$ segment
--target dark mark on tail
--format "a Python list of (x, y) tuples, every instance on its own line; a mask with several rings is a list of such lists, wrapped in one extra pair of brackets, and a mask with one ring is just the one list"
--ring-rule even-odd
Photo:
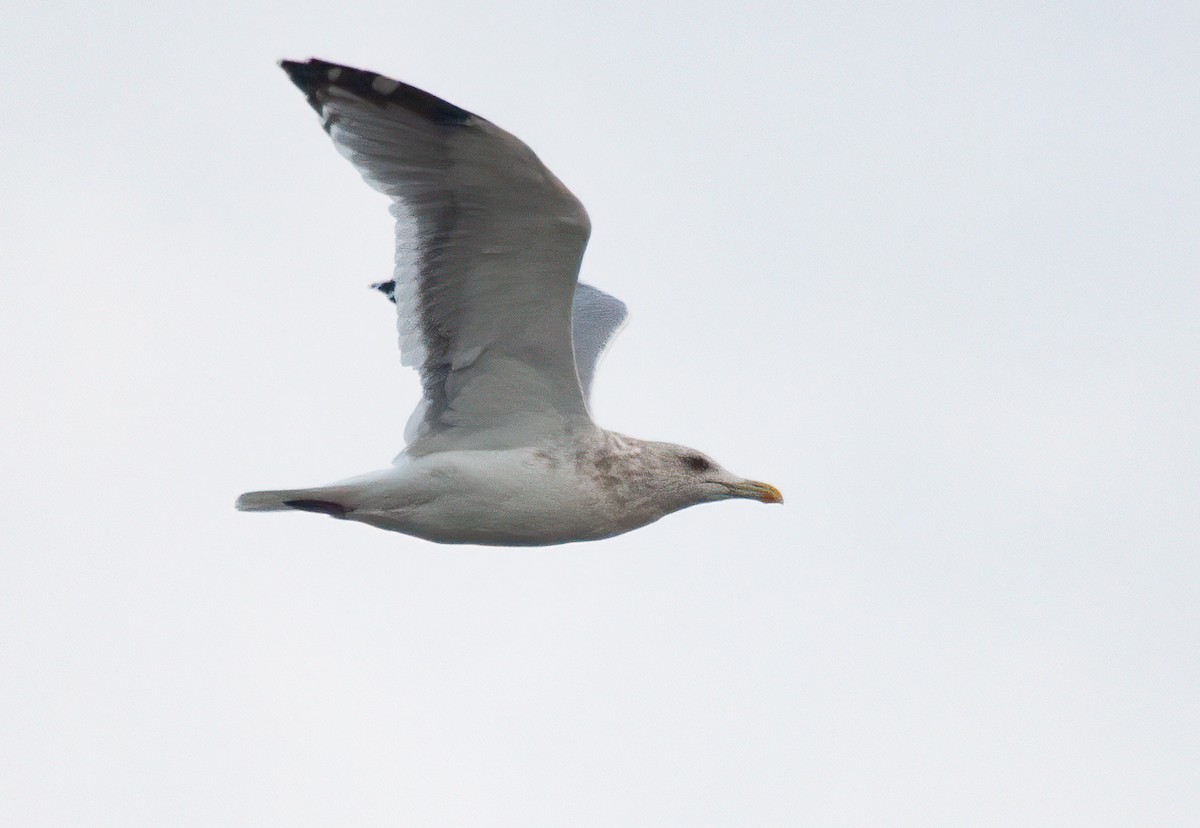
[(284, 501), (284, 505), (299, 510), (325, 514), (340, 519), (345, 519), (349, 510), (339, 504), (329, 501), (300, 499)]

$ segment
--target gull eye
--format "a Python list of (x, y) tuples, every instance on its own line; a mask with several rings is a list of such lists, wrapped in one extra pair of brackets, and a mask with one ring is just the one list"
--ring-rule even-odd
[(693, 471), (698, 472), (704, 472), (712, 469), (712, 463), (705, 458), (699, 455), (691, 454), (693, 455), (687, 455), (682, 458), (683, 464)]

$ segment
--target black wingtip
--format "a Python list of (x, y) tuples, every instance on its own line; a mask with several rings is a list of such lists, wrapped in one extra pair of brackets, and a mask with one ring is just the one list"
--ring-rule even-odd
[(385, 282), (374, 283), (370, 287), (381, 292), (394, 304), (396, 303), (395, 294), (396, 284), (395, 280), (390, 280)]
[(328, 72), (332, 69), (343, 68), (322, 60), (311, 57), (308, 61), (302, 62), (285, 59), (279, 61), (278, 65), (284, 70), (295, 85), (308, 94), (333, 81), (337, 77), (331, 78)]
[(393, 104), (437, 123), (445, 125), (462, 125), (475, 116), (470, 112), (422, 90), (379, 74), (329, 62), (314, 57), (305, 62), (282, 59), (279, 64), (295, 85), (305, 93), (310, 104), (320, 113), (322, 106), (319, 96), (324, 89), (336, 86), (363, 100), (382, 106)]
[[(305, 62), (301, 62), (284, 59), (279, 61), (278, 65), (286, 72), (289, 78), (299, 89), (305, 93), (307, 101), (312, 108), (323, 116), (322, 105), (318, 97), (319, 91), (332, 82), (329, 70), (338, 68), (333, 64), (313, 58)], [(327, 131), (330, 125), (326, 124)]]

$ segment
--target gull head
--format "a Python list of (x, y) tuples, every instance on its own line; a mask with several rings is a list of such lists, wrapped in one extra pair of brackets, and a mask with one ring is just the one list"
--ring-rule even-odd
[(671, 492), (678, 498), (687, 501), (687, 505), (737, 498), (752, 499), (764, 503), (783, 503), (783, 496), (777, 488), (767, 483), (745, 478), (728, 471), (710, 457), (694, 449), (669, 443), (653, 443), (653, 452), (658, 460), (655, 477), (659, 486)]

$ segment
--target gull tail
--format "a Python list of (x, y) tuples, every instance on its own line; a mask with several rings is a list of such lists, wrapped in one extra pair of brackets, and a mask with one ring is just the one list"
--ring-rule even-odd
[(345, 518), (350, 509), (340, 503), (329, 499), (330, 493), (327, 489), (299, 489), (249, 492), (241, 495), (236, 502), (236, 507), (239, 511), (258, 512), (286, 511), (295, 510), (315, 512), (329, 515), (338, 518)]

